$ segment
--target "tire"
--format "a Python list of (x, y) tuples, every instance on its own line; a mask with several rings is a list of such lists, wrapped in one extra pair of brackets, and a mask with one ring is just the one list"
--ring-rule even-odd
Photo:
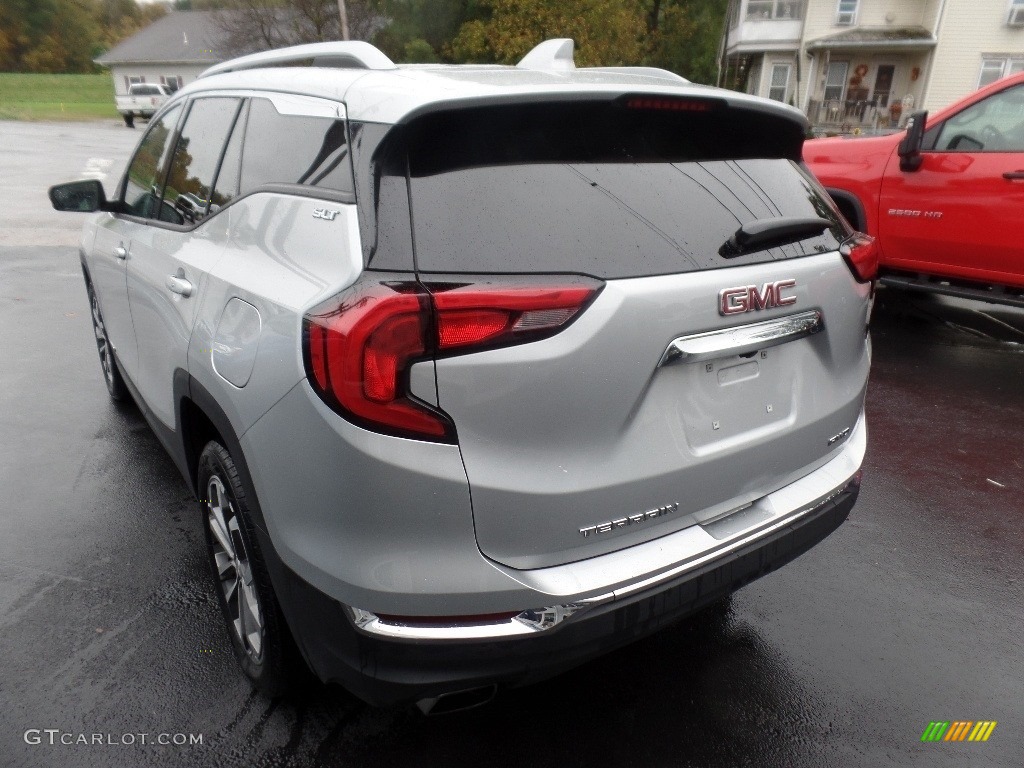
[(134, 117), (133, 113), (121, 113), (124, 120), (126, 127), (130, 128), (134, 128)]
[(209, 561), (216, 592), (236, 659), (255, 687), (269, 697), (279, 696), (287, 690), (301, 669), (298, 654), (273, 590), (251, 519), (245, 491), (230, 453), (219, 443), (212, 441), (206, 445), (199, 458), (197, 477)]
[(117, 364), (113, 349), (106, 332), (95, 291), (91, 284), (86, 283), (90, 305), (93, 327), (105, 383), (110, 397), (115, 401), (124, 401), (129, 394)]

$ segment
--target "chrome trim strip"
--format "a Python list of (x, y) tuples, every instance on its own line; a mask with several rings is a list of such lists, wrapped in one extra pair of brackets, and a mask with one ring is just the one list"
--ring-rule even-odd
[(685, 573), (752, 543), (762, 537), (790, 524), (798, 518), (814, 512), (827, 504), (845, 491), (854, 478), (850, 478), (840, 486), (813, 503), (781, 517), (777, 518), (737, 539), (730, 540), (724, 546), (708, 551), (669, 570), (614, 591), (614, 599), (618, 600), (623, 597), (659, 585)]
[(819, 333), (823, 330), (823, 317), (819, 310), (811, 310), (776, 319), (709, 332), (678, 337), (670, 343), (659, 363), (659, 367), (678, 362), (690, 363), (753, 352)]
[(375, 613), (349, 606), (349, 613), (356, 627), (371, 635), (392, 639), (439, 641), (466, 641), (498, 639), (531, 635), (551, 629), (586, 613), (594, 607), (611, 601), (614, 594), (608, 593), (594, 597), (578, 600), (571, 603), (536, 609), (525, 610), (516, 616), (506, 620), (494, 623), (413, 625), (382, 621)]

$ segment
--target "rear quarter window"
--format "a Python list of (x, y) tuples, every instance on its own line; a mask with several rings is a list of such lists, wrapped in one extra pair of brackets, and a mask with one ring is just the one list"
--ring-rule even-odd
[(251, 102), (242, 153), (240, 192), (244, 194), (267, 184), (295, 184), (326, 189), (349, 194), (354, 191), (345, 120), (309, 116), (280, 114), (269, 99), (253, 98)]

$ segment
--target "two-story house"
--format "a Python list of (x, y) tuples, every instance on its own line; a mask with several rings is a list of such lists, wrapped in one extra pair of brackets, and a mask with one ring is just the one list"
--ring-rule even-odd
[(793, 104), (806, 112), (813, 125), (847, 129), (898, 126), (911, 109), (937, 109), (1003, 76), (1024, 70), (1024, 0), (731, 0), (723, 37), (720, 85)]

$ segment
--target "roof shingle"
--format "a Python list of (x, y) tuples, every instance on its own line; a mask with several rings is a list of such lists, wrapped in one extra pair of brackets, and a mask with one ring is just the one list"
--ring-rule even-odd
[(228, 58), (229, 54), (222, 43), (224, 34), (214, 20), (214, 11), (178, 11), (169, 13), (120, 43), (94, 60), (98, 64), (106, 66), (127, 63), (180, 63), (213, 64)]

